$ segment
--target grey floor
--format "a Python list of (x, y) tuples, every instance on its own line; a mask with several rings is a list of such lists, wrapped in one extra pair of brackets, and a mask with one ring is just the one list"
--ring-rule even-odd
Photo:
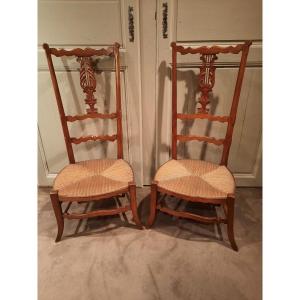
[[(258, 188), (237, 188), (235, 228), (236, 240), (240, 251), (235, 253), (228, 245), (226, 226), (203, 225), (189, 220), (179, 220), (159, 212), (155, 225), (149, 230), (138, 230), (132, 224), (130, 211), (123, 216), (106, 217), (90, 219), (80, 222), (76, 220), (66, 220), (65, 229), (62, 242), (57, 243), (53, 242), (56, 235), (56, 224), (48, 193), (50, 188), (40, 188), (38, 196), (39, 210), (39, 222), (38, 233), (39, 251), (38, 256), (39, 300), (79, 300), (117, 299), (144, 300), (161, 299), (168, 300), (185, 299), (252, 300), (262, 299), (262, 191)], [(137, 189), (140, 215), (144, 223), (148, 214), (149, 188)], [(209, 206), (193, 205), (189, 203), (184, 209), (208, 215), (220, 214), (219, 208), (216, 210)], [(83, 202), (73, 209), (82, 211), (93, 208), (108, 207), (115, 204), (113, 199), (86, 206)], [(169, 198), (169, 205), (176, 205), (177, 199)], [(121, 202), (126, 201), (125, 197)]]

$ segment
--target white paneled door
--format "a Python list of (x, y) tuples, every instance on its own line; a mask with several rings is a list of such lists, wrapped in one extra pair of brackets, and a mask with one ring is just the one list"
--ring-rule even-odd
[[(209, 1), (199, 0), (156, 1), (142, 0), (95, 0), (91, 1), (77, 0), (39, 0), (39, 69), (38, 73), (39, 87), (38, 101), (39, 157), (39, 185), (50, 185), (58, 171), (68, 163), (64, 141), (48, 69), (42, 47), (42, 43), (46, 42), (51, 46), (60, 48), (89, 47), (101, 48), (116, 42), (121, 43), (121, 57), (124, 152), (125, 157), (133, 166), (138, 185), (150, 184), (156, 169), (170, 158), (171, 132), (171, 51), (170, 44), (173, 40), (183, 45), (192, 47), (204, 44), (234, 44), (249, 38), (254, 41), (250, 51), (240, 102), (229, 161), (229, 167), (234, 173), (238, 186), (261, 186), (261, 133), (262, 83), (261, 0), (244, 1), (236, 0), (213, 0)], [(67, 112), (75, 114), (84, 112), (84, 97), (79, 84), (78, 64), (75, 59), (57, 59), (54, 63), (61, 89), (61, 93)], [(198, 97), (197, 84), (200, 63), (199, 58), (186, 56), (178, 58), (178, 109), (190, 113), (194, 111)], [(211, 100), (212, 113), (227, 114), (234, 86), (233, 86), (239, 62), (234, 58), (224, 59), (220, 57), (217, 64), (216, 81)], [(111, 59), (100, 59), (96, 66), (98, 83), (96, 95), (99, 111), (114, 111), (114, 69)], [(220, 148), (198, 142), (190, 142), (179, 146), (179, 155), (192, 158), (218, 162), (220, 158)], [(73, 146), (77, 160), (116, 156), (116, 145), (110, 143), (92, 142), (78, 146)], [(111, 135), (115, 130), (114, 121), (101, 120), (75, 124), (70, 127), (72, 135), (80, 135), (84, 132), (102, 134), (106, 132)], [(221, 136), (225, 131), (219, 124), (210, 126), (204, 120), (179, 124), (178, 129), (185, 133)]]
[[(42, 45), (45, 41), (52, 47), (69, 49), (79, 47), (86, 47), (101, 48), (117, 42), (121, 44), (121, 77), (124, 147), (124, 158), (129, 161), (134, 168), (137, 184), (141, 185), (143, 181), (141, 108), (140, 53), (139, 43), (140, 39), (139, 12), (139, 1), (131, 0), (122, 1), (118, 0), (69, 1), (65, 0), (39, 0), (39, 24), (38, 77), (39, 85), (38, 98), (39, 185), (51, 185), (58, 171), (68, 163), (64, 141), (55, 99), (47, 64)], [(54, 61), (63, 102), (67, 114), (81, 114), (85, 112), (84, 96), (79, 83), (79, 66), (76, 59), (63, 59), (59, 58)], [(114, 68), (112, 59), (100, 59), (96, 65), (97, 82), (96, 93), (98, 111), (113, 112), (115, 108)], [(73, 146), (76, 160), (92, 159), (108, 157), (116, 158), (116, 143), (104, 142), (92, 142)], [(95, 134), (110, 134), (115, 133), (116, 125), (114, 120), (89, 120), (69, 126), (72, 136), (80, 136), (84, 133)], [(133, 16), (131, 26), (129, 31), (129, 15)]]

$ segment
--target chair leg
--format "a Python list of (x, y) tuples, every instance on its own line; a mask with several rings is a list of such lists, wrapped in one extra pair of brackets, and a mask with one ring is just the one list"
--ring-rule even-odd
[(131, 210), (133, 215), (133, 219), (136, 224), (138, 227), (142, 228), (142, 225), (138, 215), (137, 208), (136, 191), (136, 185), (134, 184), (129, 184), (129, 188), (130, 202)]
[(237, 245), (235, 241), (234, 234), (234, 207), (235, 199), (232, 197), (228, 197), (226, 202), (227, 206), (227, 224), (228, 238), (230, 242), (231, 246), (233, 250), (238, 251), (238, 249)]
[(56, 219), (58, 228), (57, 236), (55, 242), (59, 242), (61, 239), (63, 233), (64, 227), (64, 220), (62, 212), (61, 202), (59, 200), (57, 191), (55, 191), (50, 193), (50, 196), (52, 204)]
[(157, 197), (157, 185), (155, 182), (151, 184), (151, 191), (150, 208), (150, 214), (147, 222), (147, 226), (150, 227), (153, 225), (156, 215)]

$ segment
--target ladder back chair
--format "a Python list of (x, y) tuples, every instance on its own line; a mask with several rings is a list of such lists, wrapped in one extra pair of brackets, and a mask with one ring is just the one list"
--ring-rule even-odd
[[(249, 41), (233, 46), (221, 47), (217, 46), (192, 48), (190, 47), (186, 48), (171, 42), (172, 53), (172, 158), (160, 167), (157, 171), (151, 186), (150, 214), (147, 222), (148, 228), (152, 225), (155, 219), (157, 210), (176, 217), (190, 219), (204, 223), (223, 223), (227, 224), (228, 238), (232, 247), (235, 251), (239, 251), (234, 238), (233, 223), (234, 225), (235, 182), (233, 176), (227, 167), (229, 153), (239, 100), (249, 48), (253, 42)], [(217, 116), (209, 113), (207, 106), (209, 103), (209, 97), (215, 82), (215, 71), (216, 67), (214, 63), (218, 54), (230, 54), (240, 54), (241, 58), (229, 116)], [(182, 55), (191, 54), (199, 54), (201, 61), (199, 79), (199, 87), (200, 91), (199, 106), (196, 113), (192, 114), (177, 113), (177, 53)], [(177, 159), (177, 141), (185, 142), (193, 140), (223, 146), (222, 158), (220, 164), (216, 164), (201, 160), (183, 159)], [(177, 135), (177, 120), (194, 120), (199, 119), (218, 122), (227, 123), (226, 135), (224, 139), (217, 139), (213, 137), (190, 135)], [(200, 215), (183, 211), (174, 210), (168, 207), (163, 200), (157, 201), (158, 193), (173, 196), (186, 201), (206, 203), (214, 205), (223, 205), (225, 218), (200, 216)]]
[[(46, 55), (59, 113), (68, 157), (70, 164), (65, 167), (60, 171), (55, 179), (50, 196), (56, 219), (58, 228), (56, 242), (60, 241), (63, 233), (64, 225), (64, 219), (82, 219), (100, 216), (115, 215), (131, 210), (134, 222), (140, 227), (142, 226), (137, 213), (136, 192), (136, 186), (133, 171), (131, 167), (123, 158), (122, 127), (121, 95), (120, 84), (120, 72), (119, 51), (120, 45), (117, 43), (106, 49), (93, 49), (89, 48), (83, 49), (78, 48), (71, 50), (50, 48), (48, 44), (43, 45)], [(52, 59), (52, 56), (59, 57), (76, 57), (80, 65), (80, 85), (86, 95), (85, 104), (87, 105), (86, 114), (76, 115), (66, 115), (64, 108)], [(116, 112), (112, 113), (99, 113), (96, 106), (96, 99), (94, 95), (96, 91), (96, 79), (94, 70), (92, 64), (92, 57), (98, 57), (105, 56), (114, 58), (115, 75), (116, 107)], [(112, 142), (117, 141), (117, 159), (96, 159), (76, 162), (72, 144), (76, 145), (87, 141), (107, 141)], [(68, 123), (73, 122), (80, 122), (88, 119), (116, 119), (117, 126), (117, 132), (113, 135), (90, 135), (78, 137), (71, 137), (69, 132)], [(116, 197), (125, 194), (129, 195), (130, 201), (130, 205), (123, 206), (112, 209), (100, 210), (96, 210), (84, 213), (69, 213), (69, 208), (74, 201), (79, 202), (95, 201), (112, 197)], [(68, 203), (64, 212), (62, 209), (62, 202)]]

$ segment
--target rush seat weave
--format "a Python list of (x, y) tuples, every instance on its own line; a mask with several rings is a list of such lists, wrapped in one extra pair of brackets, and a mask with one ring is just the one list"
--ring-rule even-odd
[(208, 162), (199, 160), (175, 160), (171, 159), (159, 168), (154, 179), (157, 183), (158, 187), (168, 191), (187, 196), (194, 197), (214, 199), (226, 198), (228, 194), (233, 194), (235, 189), (235, 184), (233, 176), (225, 166), (222, 166)]
[(68, 165), (60, 171), (55, 180), (53, 188), (58, 191), (59, 199), (69, 201), (73, 199), (83, 199), (88, 200), (88, 198), (94, 199), (95, 197), (119, 191), (120, 190), (128, 188), (128, 183), (134, 181), (133, 172), (129, 164), (122, 159), (104, 159), (102, 160), (88, 160)]

